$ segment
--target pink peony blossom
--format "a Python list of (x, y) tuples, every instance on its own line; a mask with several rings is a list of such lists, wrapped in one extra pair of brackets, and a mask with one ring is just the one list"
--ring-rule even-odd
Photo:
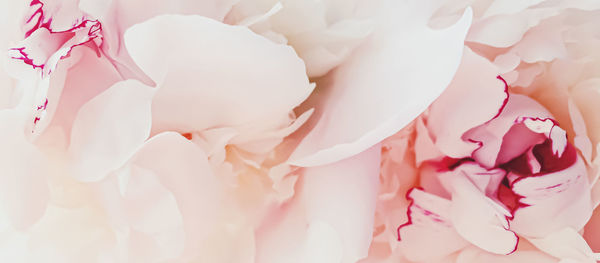
[[(598, 131), (597, 108), (592, 98), (597, 98), (597, 88), (589, 85), (598, 76), (596, 52), (587, 47), (598, 40), (590, 34), (592, 25), (598, 22), (594, 13), (598, 5), (574, 1), (535, 3), (511, 5), (506, 0), (474, 6), (474, 22), (469, 32), (461, 65), (451, 84), (429, 109), (403, 131), (389, 138), (383, 143), (382, 186), (379, 195), (374, 237), (367, 262), (593, 262), (599, 260), (595, 209), (598, 205)], [(439, 10), (431, 23), (441, 25), (459, 15), (455, 10), (467, 5), (454, 0)]]
[(590, 1), (499, 1), (305, 0), (45, 0), (0, 1), (0, 47), (7, 51), (0, 64), (0, 197), (0, 262), (252, 262), (265, 263), (344, 262), (594, 262), (600, 258), (599, 215), (593, 212), (600, 202), (598, 180), (600, 129), (598, 98), (597, 3)]

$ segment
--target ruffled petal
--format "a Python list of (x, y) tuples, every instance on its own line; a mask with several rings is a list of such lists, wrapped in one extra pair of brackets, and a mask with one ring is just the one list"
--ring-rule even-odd
[(381, 24), (387, 24), (374, 32), (370, 39), (352, 54), (352, 58), (336, 69), (327, 80), (331, 83), (321, 87), (326, 93), (326, 97), (321, 100), (322, 104), (319, 121), (298, 147), (290, 159), (292, 164), (302, 166), (317, 166), (337, 161), (359, 153), (398, 131), (409, 123), (427, 108), (432, 101), (436, 99), (450, 81), (459, 63), (462, 53), (464, 36), (471, 20), (471, 10), (467, 9), (461, 19), (454, 25), (446, 29), (436, 31), (427, 27), (427, 21), (432, 11), (422, 7), (398, 6), (393, 3), (385, 8), (391, 15)]

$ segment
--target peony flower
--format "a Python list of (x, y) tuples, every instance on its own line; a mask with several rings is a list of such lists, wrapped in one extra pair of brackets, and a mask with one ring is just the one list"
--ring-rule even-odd
[(1, 173), (0, 178), (0, 261), (13, 262), (393, 262), (482, 262), (506, 260), (528, 262), (592, 262), (598, 259), (594, 210), (600, 199), (597, 183), (600, 122), (596, 115), (597, 41), (595, 3), (568, 0), (520, 4), (450, 1), (444, 3), (395, 0), (281, 0), (126, 1), (116, 0), (34, 0), (0, 3), (0, 46), (8, 51), (0, 70)]
[[(47, 259), (58, 262), (165, 262), (238, 262), (253, 259), (254, 229), (268, 204), (286, 195), (270, 188), (269, 176), (278, 177), (282, 172), (270, 172), (271, 168), (285, 161), (286, 149), (276, 150), (283, 139), (306, 121), (312, 111), (296, 116), (292, 109), (305, 100), (315, 86), (309, 83), (303, 63), (291, 47), (274, 43), (241, 26), (232, 26), (201, 16), (165, 15), (131, 26), (120, 38), (132, 61), (157, 87), (150, 87), (135, 79), (126, 79), (106, 53), (99, 56), (92, 47), (76, 46), (57, 62), (56, 68), (45, 73), (39, 67), (31, 67), (18, 58), (12, 58), (8, 78), (19, 85), (5, 87), (21, 93), (1, 110), (6, 142), (1, 158), (6, 172), (2, 177), (4, 210), (8, 218), (2, 218), (2, 229), (12, 246), (2, 248), (0, 258), (13, 262), (39, 262)], [(36, 99), (44, 84), (50, 87), (47, 102), (43, 108), (38, 108)], [(59, 12), (52, 20), (71, 19), (68, 13)], [(227, 253), (232, 250), (241, 251), (235, 254)], [(183, 30), (171, 31), (172, 26)]]
[[(367, 262), (596, 262), (598, 257), (594, 209), (598, 203), (597, 187), (598, 169), (598, 126), (596, 105), (590, 101), (598, 95), (597, 88), (589, 85), (598, 75), (596, 53), (587, 46), (598, 41), (589, 31), (597, 19), (592, 11), (598, 8), (593, 5), (567, 1), (516, 6), (504, 5), (499, 3), (475, 5), (474, 23), (467, 36), (466, 50), (458, 71), (449, 87), (410, 127), (386, 140), (384, 144), (380, 189), (373, 242)], [(431, 23), (441, 25), (459, 15), (451, 13), (466, 3), (451, 3), (439, 10)]]

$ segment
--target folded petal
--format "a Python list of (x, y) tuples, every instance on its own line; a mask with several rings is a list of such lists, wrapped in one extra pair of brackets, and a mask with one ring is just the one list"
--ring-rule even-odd
[(315, 107), (322, 109), (318, 123), (304, 139), (291, 157), (291, 163), (300, 166), (317, 166), (337, 161), (359, 153), (398, 131), (409, 123), (421, 113), (435, 100), (448, 84), (453, 76), (462, 56), (464, 36), (471, 20), (471, 10), (467, 9), (463, 16), (455, 25), (443, 30), (433, 30), (427, 27), (427, 21), (432, 11), (422, 7), (414, 7), (394, 2), (384, 9), (389, 12), (388, 19), (380, 22), (385, 25), (377, 28), (371, 37), (352, 54), (350, 59), (335, 70), (321, 89), (325, 90), (325, 96), (321, 101), (322, 105)]

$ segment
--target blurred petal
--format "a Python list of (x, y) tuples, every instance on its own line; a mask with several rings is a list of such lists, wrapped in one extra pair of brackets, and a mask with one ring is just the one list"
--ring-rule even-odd
[(112, 171), (125, 164), (129, 159), (148, 137), (151, 123), (150, 106), (154, 90), (134, 80), (118, 82), (109, 89), (91, 100), (81, 108), (74, 122), (71, 137), (71, 143), (69, 149), (69, 153), (75, 164), (74, 170), (78, 179), (85, 181), (93, 181), (98, 180)]
[(7, 215), (14, 227), (20, 229), (28, 227), (37, 221), (44, 214), (49, 198), (49, 191), (46, 176), (48, 172), (48, 168), (45, 157), (40, 150), (25, 138), (25, 132), (22, 125), (21, 116), (14, 111), (10, 110), (2, 110), (0, 113), (0, 145), (0, 167), (2, 167), (2, 172), (0, 175), (0, 205)]
[(167, 132), (155, 136), (147, 142), (143, 146), (135, 155), (129, 163), (141, 168), (155, 175), (163, 186), (172, 193), (182, 217), (185, 231), (185, 247), (182, 261), (188, 262), (202, 253), (201, 248), (207, 236), (218, 222), (218, 213), (220, 205), (220, 187), (210, 168), (206, 154), (196, 145), (177, 133)]
[[(371, 242), (377, 192), (381, 147), (377, 145), (356, 156), (330, 165), (306, 169), (302, 178), (294, 200), (290, 203), (273, 211), (273, 219), (263, 222), (263, 227), (257, 232), (257, 261), (278, 263), (289, 262), (309, 262), (304, 260), (313, 260), (310, 262), (338, 262), (347, 263), (354, 262), (366, 256)], [(323, 251), (319, 246), (323, 245), (321, 238), (327, 240), (328, 251)]]

